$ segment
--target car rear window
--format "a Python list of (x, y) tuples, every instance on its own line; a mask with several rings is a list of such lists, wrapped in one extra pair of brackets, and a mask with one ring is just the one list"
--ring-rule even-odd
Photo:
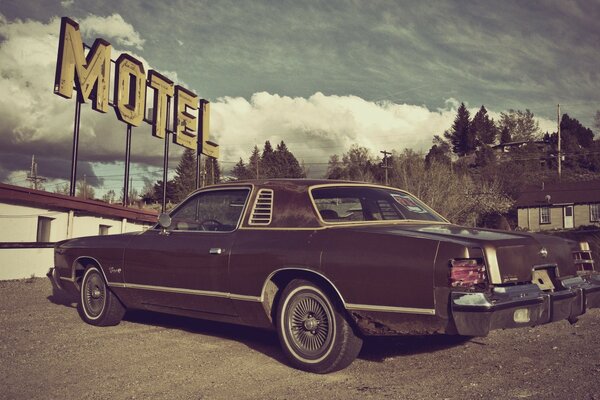
[(420, 220), (446, 222), (422, 202), (415, 197), (405, 192), (390, 189), (373, 187), (350, 187), (326, 187), (316, 188), (311, 191), (312, 197), (322, 219), (326, 222), (339, 223), (363, 221), (400, 220)]

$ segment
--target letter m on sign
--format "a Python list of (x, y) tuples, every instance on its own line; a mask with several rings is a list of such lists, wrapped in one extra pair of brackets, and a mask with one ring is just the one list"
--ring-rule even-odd
[(84, 102), (93, 99), (93, 109), (102, 112), (108, 112), (111, 45), (103, 39), (96, 39), (86, 58), (78, 23), (64, 16), (61, 20), (61, 28), (56, 70), (54, 93), (67, 98), (72, 98), (74, 82), (78, 95), (79, 101)]

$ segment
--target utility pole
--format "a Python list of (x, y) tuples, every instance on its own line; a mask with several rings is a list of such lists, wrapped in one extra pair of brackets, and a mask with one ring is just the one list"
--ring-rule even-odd
[(46, 178), (45, 178), (38, 176), (37, 171), (37, 164), (35, 161), (35, 157), (36, 156), (32, 155), (31, 167), (30, 171), (27, 175), (27, 176), (26, 180), (30, 181), (32, 189), (38, 190), (38, 185), (41, 183), (46, 181)]
[(385, 150), (379, 152), (384, 155), (383, 161), (381, 165), (385, 172), (385, 184), (386, 186), (389, 185), (388, 176), (388, 168), (389, 170), (388, 161), (388, 155), (390, 155), (393, 153), (388, 152)]
[(560, 118), (560, 104), (557, 104), (557, 129), (558, 143), (557, 147), (558, 163), (558, 176), (559, 180), (561, 179), (562, 165), (561, 143), (561, 139)]

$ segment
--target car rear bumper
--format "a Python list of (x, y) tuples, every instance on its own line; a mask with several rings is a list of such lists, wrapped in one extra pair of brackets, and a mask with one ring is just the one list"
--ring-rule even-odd
[(492, 293), (454, 292), (451, 295), (451, 307), (452, 315), (458, 334), (472, 336), (486, 336), (491, 330), (534, 326), (566, 319), (571, 320), (585, 313), (587, 309), (600, 307), (600, 274), (584, 277), (578, 277), (567, 279), (562, 282), (565, 289), (553, 292), (542, 292), (537, 285), (531, 284), (500, 288), (495, 288)]

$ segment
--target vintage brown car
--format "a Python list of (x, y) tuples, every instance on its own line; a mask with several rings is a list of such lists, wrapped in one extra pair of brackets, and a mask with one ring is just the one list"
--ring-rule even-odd
[(452, 224), (409, 193), (397, 189), (364, 183), (316, 180), (259, 180), (221, 184), (196, 191), (168, 215), (162, 215), (154, 228), (133, 234), (86, 237), (59, 242), (55, 249), (55, 267), (48, 273), (57, 286), (79, 296), (80, 315), (87, 323), (104, 326), (118, 324), (127, 309), (142, 309), (277, 330), (283, 351), (294, 367), (323, 374), (347, 367), (359, 353), (365, 335), (446, 334), (485, 336), (491, 329), (526, 327), (567, 319), (572, 321), (589, 308), (600, 307), (600, 274), (596, 272), (587, 243), (578, 243), (554, 237), (526, 233), (467, 228)]

